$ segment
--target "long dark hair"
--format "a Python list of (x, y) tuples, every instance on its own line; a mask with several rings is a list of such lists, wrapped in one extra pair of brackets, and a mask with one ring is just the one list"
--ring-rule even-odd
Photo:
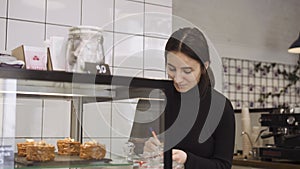
[(209, 62), (210, 62), (210, 58), (208, 45), (205, 37), (201, 31), (196, 28), (191, 28), (187, 27), (189, 28), (182, 28), (174, 32), (168, 40), (166, 45), (165, 48), (165, 59), (167, 62), (167, 56), (168, 52), (174, 51), (175, 52), (181, 52), (200, 63), (201, 71), (201, 77), (199, 83), (198, 83), (200, 95), (204, 95), (206, 92), (208, 88), (212, 86), (212, 82), (210, 81), (208, 72), (212, 73), (210, 69), (208, 70), (205, 67), (204, 63), (208, 61)]

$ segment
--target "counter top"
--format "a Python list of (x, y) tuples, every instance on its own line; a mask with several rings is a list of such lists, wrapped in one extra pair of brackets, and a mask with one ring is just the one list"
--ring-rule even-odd
[(260, 168), (273, 169), (285, 169), (289, 168), (294, 169), (300, 169), (300, 163), (291, 163), (288, 161), (266, 161), (250, 159), (245, 159), (239, 156), (234, 156), (232, 164), (235, 165), (244, 166), (248, 166)]

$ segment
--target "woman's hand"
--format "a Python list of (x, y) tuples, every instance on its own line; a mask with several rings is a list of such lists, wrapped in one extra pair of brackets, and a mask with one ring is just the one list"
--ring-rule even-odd
[(187, 155), (184, 151), (177, 149), (173, 149), (172, 152), (172, 157), (173, 161), (175, 161), (180, 164), (184, 164), (185, 163), (187, 159)]
[(161, 146), (161, 142), (157, 139), (153, 138), (155, 137), (150, 137), (145, 143), (144, 148), (144, 152), (154, 152), (159, 150), (159, 146)]
[[(154, 152), (159, 150), (159, 147), (163, 144), (160, 141), (152, 137), (151, 137), (145, 142), (144, 149), (144, 153), (147, 152)], [(185, 163), (187, 159), (187, 155), (184, 151), (177, 149), (172, 149), (172, 157), (173, 161), (175, 161), (180, 164), (184, 164)]]

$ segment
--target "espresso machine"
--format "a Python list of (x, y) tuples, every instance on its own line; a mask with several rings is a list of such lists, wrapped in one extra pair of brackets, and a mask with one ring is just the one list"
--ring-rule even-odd
[(269, 128), (269, 133), (262, 134), (261, 137), (263, 139), (271, 137), (275, 138), (274, 139), (274, 145), (267, 145), (263, 147), (259, 148), (259, 156), (262, 160), (266, 160), (281, 159), (295, 161), (300, 161), (300, 112), (295, 112), (294, 109), (277, 109), (272, 111), (268, 114), (262, 114), (260, 120), (261, 126), (265, 126)]

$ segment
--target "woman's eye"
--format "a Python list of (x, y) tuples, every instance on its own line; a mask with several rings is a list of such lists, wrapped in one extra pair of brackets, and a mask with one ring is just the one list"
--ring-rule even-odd
[(192, 71), (192, 69), (184, 69), (183, 72), (187, 74), (190, 74)]
[(176, 71), (176, 69), (171, 67), (168, 67), (168, 70), (171, 71)]

